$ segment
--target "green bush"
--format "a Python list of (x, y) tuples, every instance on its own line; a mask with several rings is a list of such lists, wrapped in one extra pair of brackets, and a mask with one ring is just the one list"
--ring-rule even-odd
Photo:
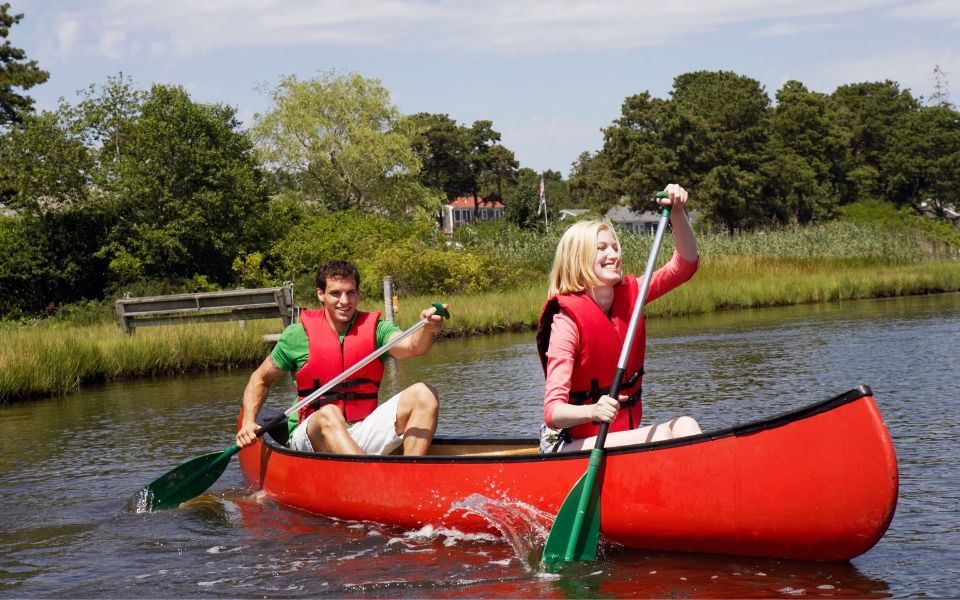
[(397, 293), (403, 295), (426, 294), (473, 294), (505, 289), (517, 285), (529, 275), (529, 271), (521, 267), (511, 267), (510, 263), (465, 249), (460, 250), (428, 247), (418, 242), (413, 241), (381, 253), (373, 266), (371, 274), (378, 283), (386, 275), (392, 276)]
[[(381, 215), (363, 213), (358, 211), (317, 214), (305, 217), (287, 233), (285, 237), (269, 251), (269, 263), (274, 265), (276, 281), (291, 280), (299, 283), (309, 273), (311, 280), (320, 265), (331, 259), (348, 260), (357, 264), (363, 279), (371, 261), (384, 251), (389, 251), (409, 239), (436, 241), (439, 236), (433, 222), (393, 220)], [(371, 291), (366, 281), (362, 281), (364, 292)]]

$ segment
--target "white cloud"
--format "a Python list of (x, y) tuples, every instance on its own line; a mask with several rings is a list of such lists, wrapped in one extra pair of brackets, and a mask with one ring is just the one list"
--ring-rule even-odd
[(923, 0), (925, 1), (905, 3), (889, 10), (889, 15), (896, 18), (917, 19), (932, 19), (941, 22), (951, 22), (953, 27), (960, 26), (960, 3), (955, 0)]
[[(909, 3), (886, 0), (734, 0), (715, 2), (711, 0), (642, 1), (512, 0), (168, 0), (162, 3), (131, 0), (104, 0), (97, 4), (80, 5), (85, 24), (104, 23), (110, 42), (99, 46), (109, 56), (136, 51), (134, 39), (149, 38), (151, 47), (162, 41), (183, 56), (230, 47), (268, 46), (294, 46), (323, 43), (382, 47), (535, 54), (557, 51), (601, 51), (664, 44), (683, 44), (695, 36), (735, 23), (755, 28), (757, 35), (782, 35), (828, 27), (832, 16), (863, 13), (930, 19), (960, 13), (960, 2), (930, 0), (913, 9)], [(128, 33), (126, 40), (116, 39), (115, 30)]]
[(126, 53), (124, 47), (127, 36), (124, 31), (112, 30), (100, 32), (97, 47), (100, 53), (109, 58), (114, 59), (120, 59), (124, 57)]
[(925, 49), (903, 50), (892, 48), (888, 53), (872, 56), (846, 59), (840, 58), (829, 64), (821, 65), (818, 73), (810, 73), (802, 79), (810, 87), (819, 91), (832, 92), (837, 86), (848, 83), (892, 80), (900, 84), (901, 89), (910, 89), (913, 96), (929, 95), (933, 87), (933, 69), (938, 64), (949, 79), (952, 73), (960, 77), (960, 57), (951, 50)]
[(67, 19), (57, 25), (56, 30), (56, 39), (58, 48), (61, 53), (69, 53), (75, 45), (78, 39), (80, 26), (79, 22), (73, 19)]

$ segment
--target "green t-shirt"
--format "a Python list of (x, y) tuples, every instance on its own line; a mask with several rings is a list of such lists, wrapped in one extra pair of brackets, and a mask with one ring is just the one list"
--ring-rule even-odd
[[(277, 342), (271, 354), (271, 362), (279, 369), (290, 372), (295, 381), (295, 373), (304, 365), (307, 360), (309, 352), (309, 345), (307, 335), (301, 323), (294, 323), (285, 328)], [(401, 329), (394, 324), (380, 318), (377, 323), (375, 338), (376, 348), (380, 348), (388, 342), (390, 337)], [(291, 433), (297, 424), (298, 415), (294, 412), (289, 419), (289, 429)], [(356, 313), (348, 327), (347, 332), (352, 328), (357, 317)], [(381, 360), (386, 360), (386, 354), (381, 356)], [(341, 335), (340, 339), (341, 343), (346, 335)]]

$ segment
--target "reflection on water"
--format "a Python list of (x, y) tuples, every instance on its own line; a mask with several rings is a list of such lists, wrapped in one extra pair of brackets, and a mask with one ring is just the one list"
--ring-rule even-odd
[[(888, 533), (873, 550), (849, 563), (830, 564), (652, 553), (604, 547), (599, 561), (546, 575), (533, 568), (537, 542), (547, 527), (539, 516), (473, 499), (468, 507), (499, 524), (505, 538), (430, 528), (408, 531), (373, 524), (336, 521), (279, 507), (245, 486), (232, 465), (209, 492), (177, 509), (139, 515), (125, 510), (129, 496), (158, 476), (196, 456), (225, 449), (232, 441), (239, 399), (250, 371), (114, 384), (58, 399), (0, 407), (0, 596), (134, 597), (254, 596), (315, 597), (636, 597), (811, 597), (960, 596), (960, 520), (956, 511), (960, 490), (955, 454), (958, 436), (956, 379), (960, 368), (960, 294), (739, 312), (650, 322), (644, 419), (661, 420), (680, 414), (694, 414), (705, 428), (716, 428), (776, 413), (869, 383), (895, 441), (901, 478), (899, 506)], [(441, 434), (531, 436), (538, 430), (543, 379), (529, 333), (440, 342), (427, 356), (387, 365), (386, 393), (420, 380), (432, 382), (442, 394)], [(285, 408), (295, 392), (290, 381), (274, 385), (268, 403)]]

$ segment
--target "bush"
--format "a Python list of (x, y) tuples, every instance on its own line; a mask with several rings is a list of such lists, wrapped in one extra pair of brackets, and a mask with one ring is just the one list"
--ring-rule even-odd
[(530, 271), (473, 251), (428, 247), (418, 242), (411, 242), (381, 253), (379, 259), (372, 265), (370, 276), (377, 282), (387, 275), (392, 276), (397, 293), (403, 295), (426, 294), (473, 294), (506, 289), (517, 285), (529, 277)]
[[(269, 261), (274, 267), (276, 281), (291, 280), (298, 283), (309, 274), (311, 278), (311, 290), (314, 286), (312, 278), (319, 266), (331, 259), (348, 260), (357, 264), (363, 279), (371, 261), (383, 251), (388, 251), (410, 239), (436, 240), (439, 236), (432, 222), (391, 220), (381, 215), (367, 214), (357, 211), (336, 212), (307, 216), (289, 231), (285, 237), (269, 251)], [(364, 287), (369, 289), (364, 280)]]

